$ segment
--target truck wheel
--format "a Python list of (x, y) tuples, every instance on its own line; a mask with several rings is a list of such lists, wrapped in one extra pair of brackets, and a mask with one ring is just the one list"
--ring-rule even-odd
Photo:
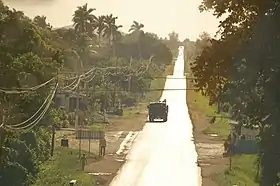
[(163, 121), (166, 122), (167, 121), (167, 117), (163, 118)]
[(152, 122), (153, 122), (154, 119), (151, 117), (149, 117), (149, 121)]

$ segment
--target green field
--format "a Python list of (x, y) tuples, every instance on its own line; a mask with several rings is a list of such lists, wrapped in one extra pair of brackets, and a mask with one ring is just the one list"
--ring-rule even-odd
[(61, 147), (56, 149), (54, 155), (52, 159), (43, 163), (40, 167), (40, 171), (36, 180), (35, 184), (32, 185), (35, 186), (69, 186), (69, 182), (73, 179), (77, 180), (78, 181), (78, 185), (85, 186), (92, 186), (93, 184), (93, 177), (87, 174), (81, 170), (81, 165), (78, 156), (78, 150), (75, 150)]
[(193, 95), (193, 96), (196, 101), (198, 109), (204, 111), (209, 117), (210, 118), (213, 116), (217, 116), (215, 123), (211, 124), (204, 132), (206, 134), (217, 134), (219, 138), (224, 139), (222, 140), (226, 139), (229, 134), (229, 128), (228, 119), (222, 117), (226, 114), (217, 114), (216, 112), (217, 108), (216, 105), (209, 106), (209, 101), (207, 97), (203, 96), (198, 92), (194, 92)]
[(215, 174), (211, 176), (213, 180), (217, 182), (221, 186), (230, 186), (234, 185), (241, 186), (256, 186), (259, 184), (254, 181), (256, 176), (256, 164), (257, 156), (255, 155), (237, 155), (232, 158), (232, 169), (231, 171), (227, 170), (221, 173)]

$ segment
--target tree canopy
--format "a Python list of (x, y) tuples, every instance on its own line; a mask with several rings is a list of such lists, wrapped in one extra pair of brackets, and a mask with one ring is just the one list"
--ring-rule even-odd
[(279, 80), (279, 55), (277, 51), (279, 43), (279, 9), (278, 2), (274, 1), (229, 1), (222, 3), (220, 1), (204, 0), (200, 7), (201, 11), (214, 10), (214, 15), (218, 18), (225, 14), (226, 17), (220, 24), (218, 32), (222, 38), (218, 39), (212, 39), (210, 46), (206, 47), (193, 63), (192, 72), (197, 79), (196, 86), (206, 95), (210, 96), (210, 102), (222, 104), (225, 112), (230, 108), (230, 116), (239, 122), (243, 125), (249, 127), (258, 126), (260, 130), (259, 139), (259, 154), (261, 170), (259, 183), (263, 186), (274, 185), (279, 184), (279, 174), (280, 170), (279, 163), (279, 146), (277, 142), (280, 136), (279, 123), (279, 108), (278, 99), (280, 93), (277, 84)]

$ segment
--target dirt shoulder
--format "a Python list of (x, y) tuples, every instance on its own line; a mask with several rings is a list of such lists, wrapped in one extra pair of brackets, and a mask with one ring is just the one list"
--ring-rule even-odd
[(222, 157), (223, 149), (223, 134), (219, 135), (219, 130), (215, 133), (209, 133), (211, 127), (215, 127), (212, 125), (219, 125), (220, 120), (213, 124), (210, 124), (210, 117), (206, 116), (214, 112), (214, 109), (209, 107), (207, 99), (202, 96), (198, 93), (188, 89), (187, 94), (187, 102), (191, 119), (193, 123), (194, 129), (194, 135), (196, 147), (198, 154), (198, 163), (202, 170), (202, 178), (203, 186), (220, 186), (212, 179), (212, 175), (216, 174), (225, 170), (228, 166), (228, 159)]

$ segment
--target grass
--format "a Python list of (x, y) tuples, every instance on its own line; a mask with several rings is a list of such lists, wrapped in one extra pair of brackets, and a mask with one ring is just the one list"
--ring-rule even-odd
[(255, 186), (259, 185), (254, 181), (254, 179), (256, 175), (256, 164), (255, 164), (257, 157), (257, 155), (237, 155), (232, 158), (232, 169), (231, 171), (227, 170), (221, 173), (215, 174), (211, 177), (215, 182), (219, 183), (220, 186), (230, 186), (234, 185), (243, 186)]
[[(256, 166), (255, 166), (257, 155), (248, 155), (242, 154), (244, 155), (235, 155), (232, 159), (232, 169), (219, 172), (209, 176), (214, 181), (220, 186), (231, 186), (235, 185), (240, 186), (255, 186), (259, 185), (254, 181), (256, 174)], [(212, 124), (203, 132), (206, 134), (217, 134), (222, 140), (226, 139), (229, 133), (229, 126), (227, 118), (217, 118), (214, 124)], [(217, 108), (215, 105), (209, 106), (209, 100), (207, 97), (203, 96), (198, 92), (191, 92), (193, 100), (196, 100), (196, 107), (208, 115), (217, 115), (216, 112)]]
[[(242, 154), (244, 155), (235, 155), (232, 159), (232, 170), (226, 170), (209, 176), (214, 181), (220, 186), (231, 186), (235, 185), (240, 186), (255, 186), (259, 185), (254, 181), (256, 174), (256, 168), (255, 164), (257, 155), (248, 155)], [(210, 125), (204, 132), (205, 134), (209, 134), (213, 133), (218, 134), (221, 139), (226, 139), (229, 133), (229, 126), (227, 118), (217, 118), (215, 123)], [(203, 96), (198, 92), (193, 92), (193, 97), (196, 101), (196, 105), (198, 109), (202, 110), (204, 112), (208, 115), (215, 115), (216, 109), (216, 105), (210, 106), (208, 105), (209, 100), (207, 97)]]
[[(152, 91), (148, 92), (146, 97), (144, 101), (146, 103), (153, 101), (155, 101), (159, 100), (162, 94), (162, 91)], [(151, 84), (151, 89), (163, 89), (165, 85), (166, 78), (158, 78), (154, 80), (153, 80)], [(168, 65), (166, 68), (163, 76), (172, 75), (173, 73), (173, 69), (174, 65)]]
[(204, 131), (205, 134), (217, 134), (222, 140), (226, 139), (229, 134), (229, 128), (228, 119), (226, 118), (221, 118), (225, 115), (223, 114), (217, 114), (216, 112), (217, 108), (216, 105), (209, 106), (209, 99), (198, 92), (192, 92), (193, 95), (192, 96), (196, 101), (196, 106), (197, 108), (205, 113), (211, 118), (210, 116), (220, 116), (216, 118), (216, 119), (215, 123), (212, 124), (205, 130)]
[[(232, 170), (227, 169), (227, 170), (210, 175), (210, 178), (214, 181), (220, 186), (256, 186), (259, 184), (255, 182), (256, 170), (256, 165), (257, 155), (251, 155), (244, 154), (240, 155), (236, 155), (232, 157)], [(217, 106), (215, 105), (209, 106), (209, 99), (198, 92), (192, 91), (187, 93), (193, 95), (189, 96), (196, 101), (195, 107), (208, 115), (216, 115)], [(227, 118), (218, 118), (215, 122), (208, 127), (204, 132), (205, 134), (209, 134), (213, 133), (218, 134), (221, 139), (226, 139), (229, 133), (229, 124)], [(190, 69), (188, 65), (186, 65), (185, 71), (190, 73)]]
[(92, 186), (93, 184), (93, 177), (82, 171), (81, 170), (81, 165), (78, 156), (78, 150), (76, 150), (65, 148), (60, 147), (55, 150), (55, 152), (54, 157), (50, 160), (43, 163), (40, 167), (40, 171), (37, 178), (35, 184), (32, 186), (40, 186), (44, 185), (51, 186), (68, 186), (70, 181), (73, 179), (77, 180), (79, 186)]
[(95, 123), (91, 125), (89, 125), (89, 130), (94, 131), (101, 131), (105, 130), (106, 124), (102, 123)]

